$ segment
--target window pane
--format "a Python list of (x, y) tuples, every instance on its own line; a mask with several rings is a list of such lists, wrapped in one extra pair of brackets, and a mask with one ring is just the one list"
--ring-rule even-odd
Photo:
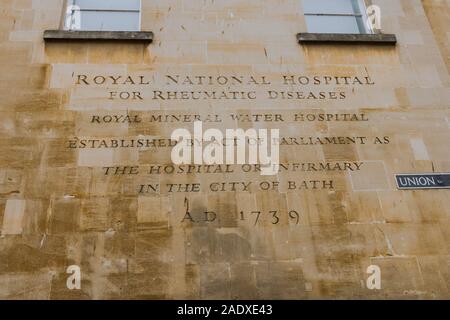
[(365, 14), (365, 8), (364, 1), (362, 0), (352, 0), (353, 13), (354, 12), (356, 14)]
[(81, 30), (94, 31), (140, 31), (139, 20), (139, 13), (131, 12), (96, 12), (86, 11), (81, 13)]
[(353, 34), (366, 33), (365, 29), (364, 31), (363, 19), (351, 16), (305, 16), (308, 32), (313, 33), (346, 33)]
[(361, 16), (363, 17), (357, 17), (356, 20), (359, 29), (359, 33), (364, 34), (372, 33), (371, 29), (367, 26), (367, 19), (365, 15)]
[(93, 9), (114, 10), (140, 10), (140, 0), (75, 0), (74, 4), (79, 6), (82, 9)]
[[(303, 0), (304, 13), (310, 13), (341, 14), (354, 14), (355, 12), (355, 7), (358, 8), (359, 4), (358, 5), (359, 0)], [(360, 13), (359, 10), (356, 13)]]

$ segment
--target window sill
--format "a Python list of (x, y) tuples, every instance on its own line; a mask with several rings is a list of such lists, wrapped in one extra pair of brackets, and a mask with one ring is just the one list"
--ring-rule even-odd
[(297, 39), (300, 44), (319, 44), (334, 43), (357, 44), (369, 44), (392, 45), (396, 46), (397, 40), (395, 34), (341, 34), (319, 33), (297, 33)]
[(151, 43), (153, 40), (153, 32), (135, 31), (83, 31), (53, 30), (45, 30), (44, 33), (44, 40), (47, 41), (119, 41), (136, 42)]

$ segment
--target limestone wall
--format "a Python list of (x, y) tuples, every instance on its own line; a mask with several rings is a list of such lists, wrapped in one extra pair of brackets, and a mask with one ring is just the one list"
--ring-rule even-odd
[[(450, 172), (449, 0), (371, 0), (382, 8), (382, 32), (397, 35), (397, 46), (324, 44), (320, 45), (299, 45), (295, 34), (306, 31), (301, 0), (142, 0), (142, 30), (155, 32), (153, 44), (114, 42), (43, 42), (43, 30), (60, 28), (64, 2), (59, 0), (1, 0), (0, 11), (0, 297), (4, 299), (97, 299), (120, 298), (171, 299), (175, 298), (214, 299), (410, 298), (417, 299), (450, 298), (450, 261), (449, 190), (398, 190), (394, 174)], [(194, 119), (201, 119), (205, 128), (277, 128), (286, 142), (280, 148), (282, 170), (276, 176), (263, 176), (252, 167), (237, 165), (210, 168), (172, 169), (169, 140), (172, 130), (182, 127), (192, 130)], [(79, 265), (82, 275), (81, 290), (69, 290), (66, 285), (68, 266)], [(381, 269), (381, 290), (371, 290), (366, 287), (367, 268), (374, 264)]]

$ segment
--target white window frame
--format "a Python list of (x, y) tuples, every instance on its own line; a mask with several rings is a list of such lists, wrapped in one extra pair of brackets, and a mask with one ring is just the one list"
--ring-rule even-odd
[[(71, 28), (67, 28), (67, 23), (66, 19), (73, 19), (73, 16), (75, 16), (77, 11), (82, 12), (124, 12), (139, 13), (138, 18), (139, 19), (138, 23), (139, 29), (138, 31), (141, 31), (142, 17), (142, 0), (139, 1), (139, 9), (80, 9), (75, 9), (77, 4), (76, 5), (76, 0), (66, 0), (65, 8), (67, 8), (64, 10), (68, 10), (69, 6), (72, 6), (72, 13), (70, 16), (66, 16), (64, 19), (64, 29), (69, 30), (73, 30), (71, 24)], [(79, 29), (79, 31), (85, 31), (87, 30)], [(121, 30), (116, 30), (119, 31), (123, 31)]]
[[(364, 28), (364, 33), (361, 32), (361, 31), (357, 34), (372, 34), (375, 32), (374, 31), (368, 23), (367, 8), (365, 0), (349, 0), (352, 1), (357, 1), (357, 3), (360, 9), (361, 13), (346, 14), (336, 13), (304, 13), (304, 16), (318, 16), (329, 17), (333, 16), (350, 17), (355, 17), (355, 19), (360, 18), (362, 19)], [(313, 33), (315, 32), (310, 32)]]

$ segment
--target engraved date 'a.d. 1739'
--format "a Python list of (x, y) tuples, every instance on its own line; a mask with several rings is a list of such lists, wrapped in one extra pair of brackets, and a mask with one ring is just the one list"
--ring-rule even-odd
[[(272, 210), (266, 211), (239, 211), (238, 216), (238, 221), (250, 221), (253, 226), (264, 225), (270, 225), (268, 224), (276, 225), (280, 224), (299, 225), (301, 216), (299, 212), (295, 210), (286, 211)], [(188, 211), (183, 215), (182, 223), (209, 223), (220, 222), (220, 214), (213, 211), (206, 211), (200, 214), (195, 214)]]

